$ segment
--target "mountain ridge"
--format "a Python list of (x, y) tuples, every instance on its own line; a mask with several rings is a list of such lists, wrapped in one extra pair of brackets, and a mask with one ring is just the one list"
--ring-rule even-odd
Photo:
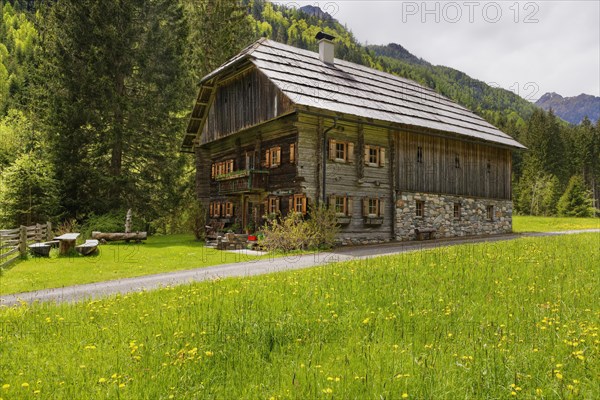
[(536, 101), (535, 105), (547, 111), (551, 110), (560, 118), (568, 122), (576, 125), (581, 123), (586, 116), (593, 124), (600, 119), (600, 97), (595, 96), (583, 93), (579, 95), (570, 97), (565, 97), (555, 92), (547, 92)]

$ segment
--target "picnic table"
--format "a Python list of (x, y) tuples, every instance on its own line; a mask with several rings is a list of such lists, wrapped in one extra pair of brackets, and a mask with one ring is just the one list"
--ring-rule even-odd
[(60, 241), (59, 248), (59, 255), (65, 255), (75, 248), (76, 241), (80, 233), (67, 233), (53, 238)]

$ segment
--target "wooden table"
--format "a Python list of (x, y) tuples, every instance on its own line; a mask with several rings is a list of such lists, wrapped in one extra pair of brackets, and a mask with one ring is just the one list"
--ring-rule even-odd
[(76, 241), (80, 233), (67, 233), (53, 238), (60, 241), (59, 250), (59, 255), (66, 255), (72, 251), (75, 247)]

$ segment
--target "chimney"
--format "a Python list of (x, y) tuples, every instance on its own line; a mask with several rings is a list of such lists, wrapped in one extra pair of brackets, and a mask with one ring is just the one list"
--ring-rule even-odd
[(333, 41), (336, 38), (321, 31), (315, 37), (319, 42), (319, 57), (322, 62), (330, 64), (334, 64), (334, 51), (335, 47)]

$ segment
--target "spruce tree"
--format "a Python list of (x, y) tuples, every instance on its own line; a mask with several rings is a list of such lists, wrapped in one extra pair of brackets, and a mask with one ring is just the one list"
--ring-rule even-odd
[(182, 10), (178, 3), (168, 0), (63, 0), (52, 5), (43, 25), (43, 49), (39, 80), (40, 106), (45, 112), (44, 119), (57, 176), (63, 187), (63, 204), (72, 217), (92, 211), (99, 213), (132, 207), (150, 217), (157, 213), (171, 192), (172, 181), (181, 166), (177, 151), (184, 124), (181, 112), (185, 105), (183, 57), (186, 33)]

